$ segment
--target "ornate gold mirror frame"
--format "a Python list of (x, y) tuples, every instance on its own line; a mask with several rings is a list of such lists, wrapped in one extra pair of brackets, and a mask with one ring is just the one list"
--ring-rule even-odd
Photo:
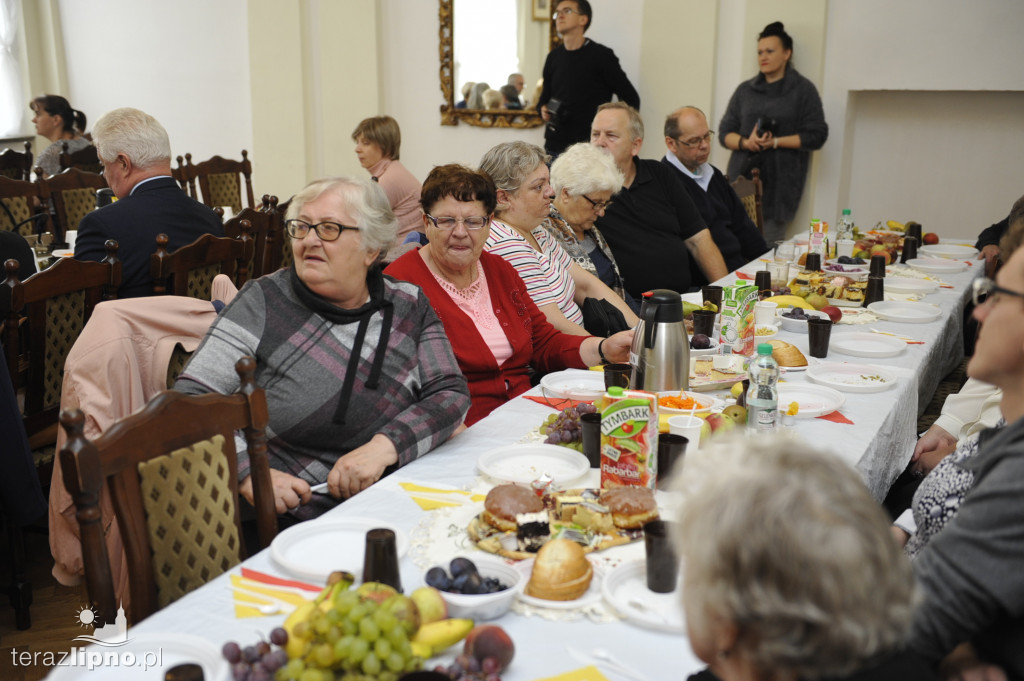
[(440, 83), (445, 102), (440, 108), (442, 125), (457, 125), (460, 120), (477, 127), (531, 128), (543, 125), (542, 117), (534, 109), (522, 110), (478, 110), (456, 109), (454, 97), (453, 56), (453, 7), (455, 0), (439, 0), (439, 33)]

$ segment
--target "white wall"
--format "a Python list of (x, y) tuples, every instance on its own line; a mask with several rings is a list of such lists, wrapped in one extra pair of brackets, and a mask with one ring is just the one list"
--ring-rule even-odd
[(168, 131), (174, 155), (192, 152), (194, 160), (204, 160), (216, 154), (239, 160), (242, 148), (252, 152), (253, 141), (246, 0), (176, 0), (170, 3), (134, 0), (59, 0), (60, 16), (67, 60), (68, 98), (74, 107), (85, 112), (91, 125), (105, 112), (123, 106), (137, 107), (157, 118)]

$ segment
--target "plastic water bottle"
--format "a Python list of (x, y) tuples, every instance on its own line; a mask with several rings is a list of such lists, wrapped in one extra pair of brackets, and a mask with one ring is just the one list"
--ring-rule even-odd
[(850, 209), (842, 209), (842, 214), (837, 224), (836, 257), (845, 256), (852, 256), (854, 245), (854, 224)]
[(778, 400), (777, 384), (780, 374), (778, 364), (772, 356), (772, 345), (762, 342), (757, 349), (757, 356), (748, 369), (748, 374), (750, 381), (750, 387), (747, 394), (748, 428), (762, 431), (773, 430), (777, 424)]

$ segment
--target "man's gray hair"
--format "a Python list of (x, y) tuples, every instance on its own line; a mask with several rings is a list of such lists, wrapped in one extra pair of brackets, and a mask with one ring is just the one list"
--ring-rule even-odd
[(570, 196), (578, 196), (594, 192), (605, 191), (618, 192), (624, 184), (624, 175), (617, 167), (611, 155), (602, 149), (582, 141), (567, 148), (554, 162), (551, 167), (551, 183), (556, 195), (560, 195), (563, 188), (567, 190)]
[[(479, 170), (489, 175), (497, 189), (513, 193), (519, 190), (528, 175), (536, 170), (539, 166), (548, 162), (550, 158), (541, 147), (525, 142), (514, 141), (499, 144), (489, 150), (481, 160)], [(509, 207), (500, 201), (494, 214), (498, 215)]]
[(133, 165), (141, 169), (147, 169), (162, 163), (170, 163), (171, 149), (167, 131), (155, 118), (138, 109), (125, 107), (113, 110), (103, 115), (93, 127), (92, 134), (100, 159), (105, 163), (113, 163), (119, 154), (123, 154), (130, 159)]
[(295, 195), (291, 200), (285, 219), (294, 219), (298, 218), (305, 204), (316, 200), (328, 192), (335, 192), (344, 208), (352, 217), (356, 224), (350, 226), (360, 227), (361, 246), (364, 252), (380, 251), (377, 262), (382, 261), (396, 237), (398, 230), (398, 224), (386, 195), (378, 183), (366, 178), (332, 177), (313, 181)]
[(709, 621), (729, 623), (737, 628), (737, 640), (731, 653), (751, 662), (763, 674), (804, 679), (847, 676), (872, 661), (904, 648), (917, 598), (910, 563), (890, 534), (889, 521), (852, 466), (796, 437), (780, 433), (764, 438), (720, 438), (687, 453), (680, 472), (673, 477), (672, 486), (685, 499), (674, 535), (685, 570), (683, 598), (687, 606), (688, 627), (706, 632)]
[(626, 112), (628, 119), (628, 129), (632, 141), (644, 138), (644, 127), (643, 120), (638, 110), (625, 102), (619, 101), (603, 103), (597, 108), (597, 113), (606, 110), (621, 110)]

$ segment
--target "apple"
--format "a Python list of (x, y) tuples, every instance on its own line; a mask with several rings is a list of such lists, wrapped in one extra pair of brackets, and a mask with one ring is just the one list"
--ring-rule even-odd
[(397, 594), (397, 590), (389, 585), (377, 582), (364, 582), (355, 591), (364, 599), (373, 601), (380, 604)]
[(806, 297), (806, 302), (816, 310), (820, 310), (828, 305), (828, 299), (822, 295), (817, 293), (812, 293)]
[(699, 438), (701, 442), (705, 442), (711, 436), (712, 432), (711, 426), (706, 419), (703, 419), (703, 424), (702, 422)]
[(422, 624), (443, 620), (448, 617), (447, 603), (436, 588), (428, 586), (424, 586), (413, 591), (410, 596), (419, 608)]
[(744, 389), (743, 382), (739, 381), (734, 384), (731, 388), (730, 392), (731, 396), (735, 399), (739, 399), (740, 395), (742, 394)]
[(397, 593), (381, 603), (380, 608), (395, 615), (400, 625), (406, 632), (410, 636), (414, 635), (421, 625), (421, 615), (418, 606), (412, 598), (399, 593)]
[(834, 324), (839, 322), (842, 318), (842, 311), (838, 307), (830, 305), (826, 305), (820, 309), (820, 311), (826, 313)]
[(494, 625), (481, 625), (476, 627), (467, 635), (464, 645), (464, 654), (477, 660), (483, 665), (485, 659), (492, 658), (498, 662), (498, 668), (492, 672), (496, 674), (506, 669), (514, 657), (515, 647), (510, 637), (501, 627)]
[(923, 236), (923, 240), (925, 245), (934, 245), (939, 243), (939, 237), (934, 233), (925, 233)]
[(730, 405), (723, 410), (722, 414), (733, 420), (737, 426), (745, 426), (747, 422), (748, 413), (746, 408), (738, 405)]
[(712, 435), (735, 428), (737, 424), (732, 418), (722, 413), (711, 413), (705, 420), (709, 427)]

